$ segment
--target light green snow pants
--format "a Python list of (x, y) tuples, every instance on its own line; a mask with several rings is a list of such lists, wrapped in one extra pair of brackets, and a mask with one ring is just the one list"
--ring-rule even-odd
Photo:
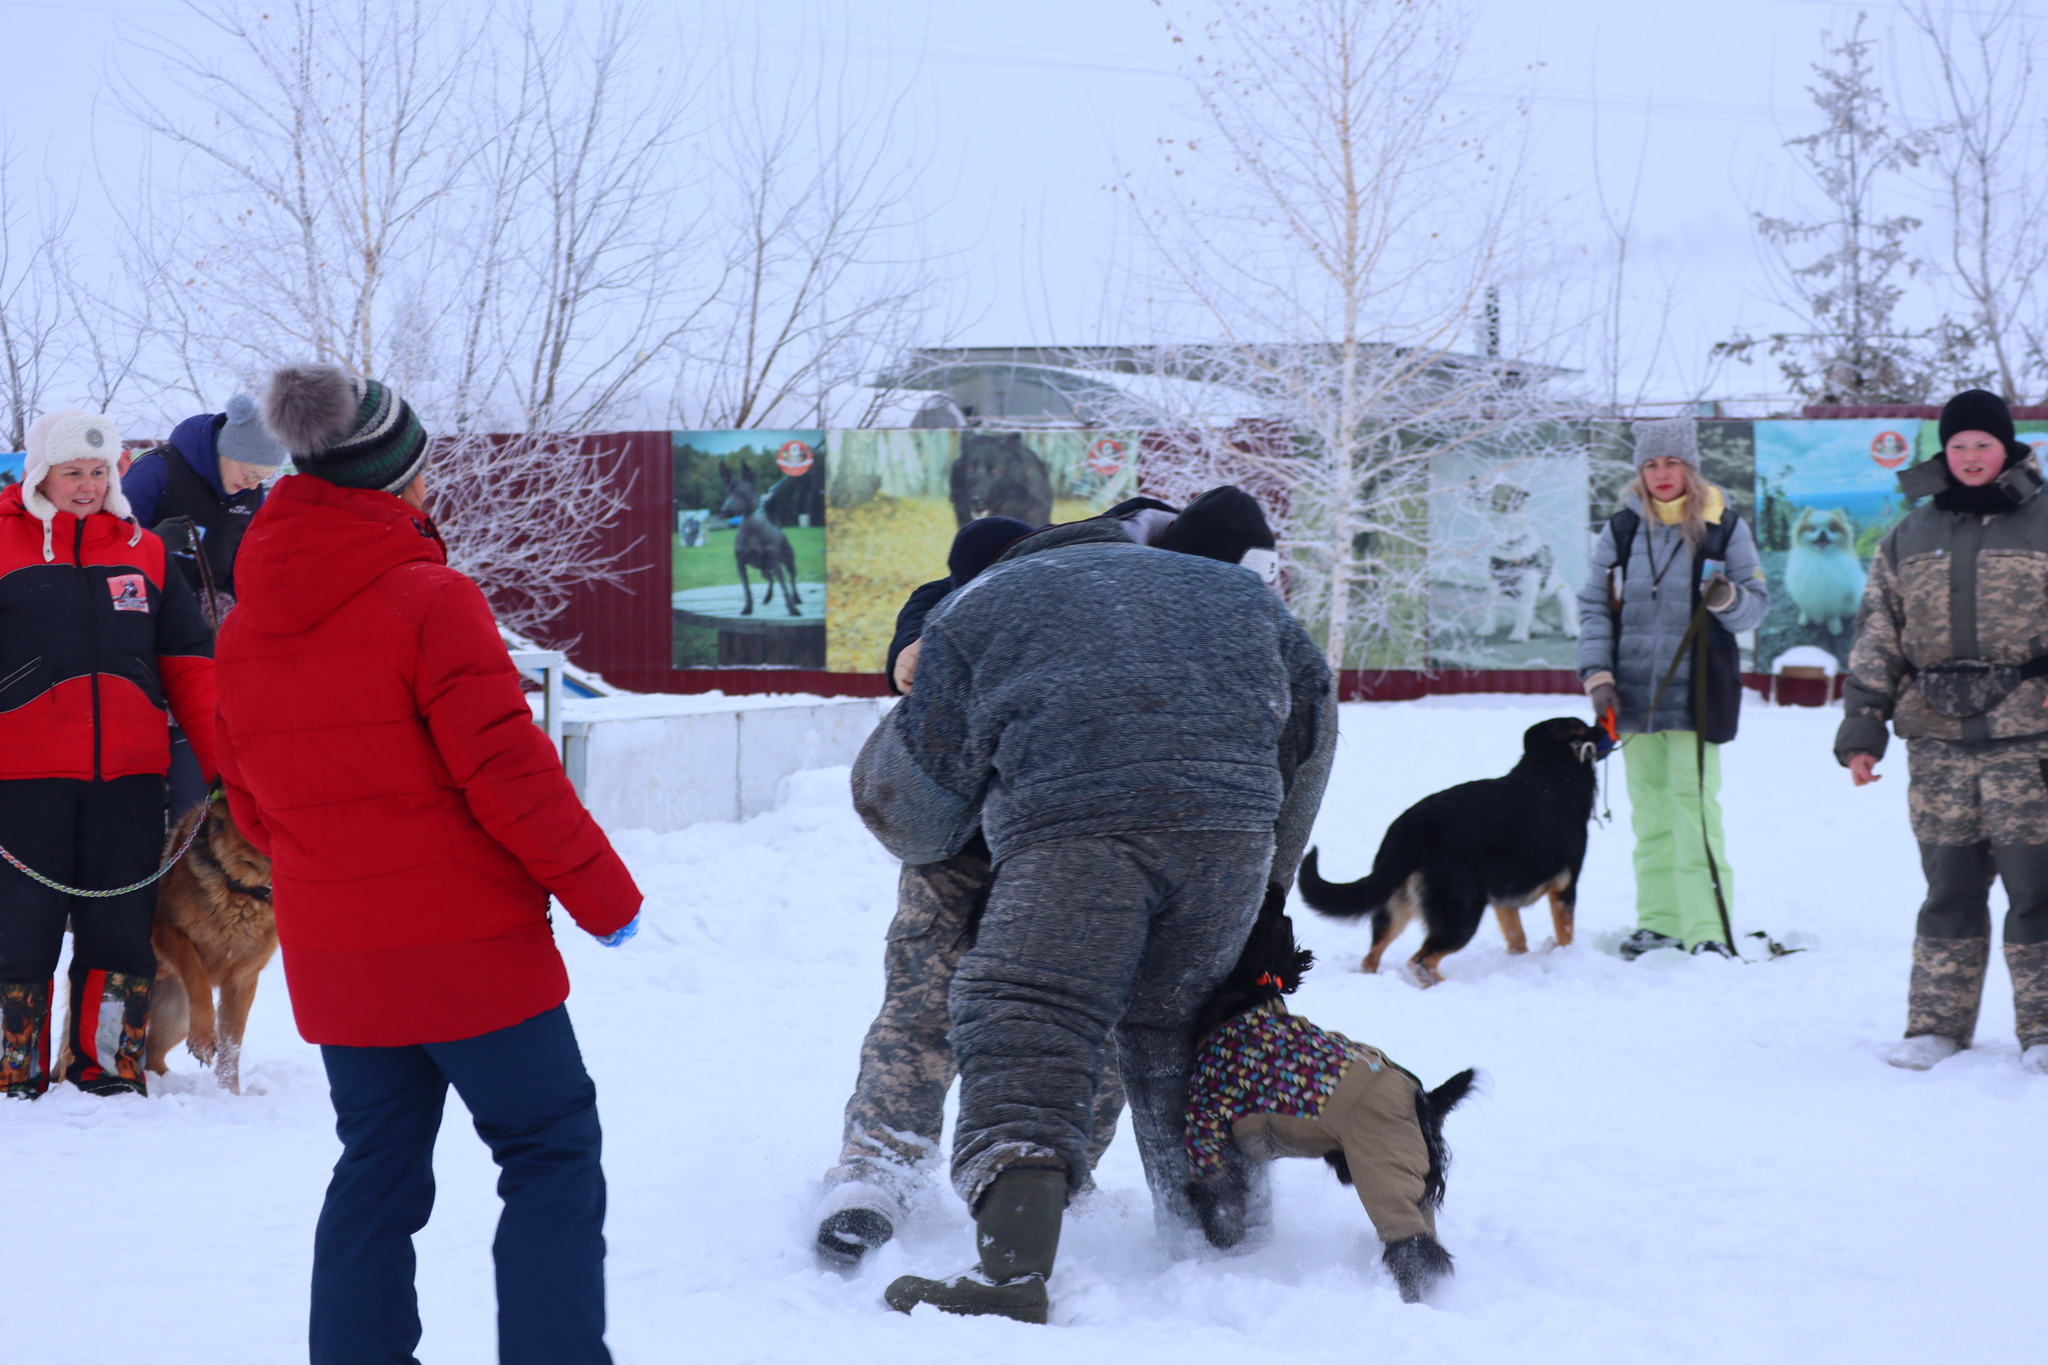
[(1726, 852), (1718, 794), (1720, 783), (1719, 745), (1705, 745), (1705, 780), (1703, 789), (1696, 764), (1697, 736), (1689, 730), (1628, 735), (1623, 750), (1635, 841), (1634, 860), (1638, 922), (1641, 928), (1683, 940), (1688, 950), (1700, 942), (1725, 938), (1706, 856), (1701, 810), (1724, 894), (1733, 909), (1733, 878)]

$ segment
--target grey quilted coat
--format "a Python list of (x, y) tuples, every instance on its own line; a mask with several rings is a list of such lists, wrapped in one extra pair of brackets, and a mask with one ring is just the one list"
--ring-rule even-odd
[[(1579, 593), (1578, 669), (1582, 679), (1601, 671), (1612, 672), (1620, 699), (1618, 727), (1628, 733), (1694, 730), (1690, 649), (1664, 691), (1653, 715), (1644, 715), (1691, 621), (1692, 605), (1689, 580), (1692, 558), (1679, 527), (1666, 525), (1640, 507), (1632, 494), (1628, 504), (1641, 518), (1620, 583), (1622, 603), (1618, 622), (1609, 605), (1609, 572), (1617, 557), (1612, 524), (1603, 529), (1594, 550), (1589, 578)], [(1739, 590), (1735, 603), (1716, 616), (1731, 633), (1756, 629), (1768, 614), (1770, 601), (1753, 536), (1747, 523), (1738, 520), (1727, 549), (1726, 574)]]

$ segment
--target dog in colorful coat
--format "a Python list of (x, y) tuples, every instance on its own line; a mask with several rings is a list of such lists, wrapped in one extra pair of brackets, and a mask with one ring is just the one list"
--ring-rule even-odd
[(1198, 1023), (1199, 1049), (1188, 1102), (1187, 1142), (1195, 1175), (1186, 1190), (1211, 1244), (1232, 1247), (1245, 1237), (1248, 1190), (1246, 1162), (1288, 1157), (1322, 1158), (1355, 1190), (1384, 1246), (1382, 1258), (1404, 1302), (1421, 1302), (1454, 1265), (1436, 1237), (1435, 1214), (1444, 1194), (1448, 1157), (1441, 1121), (1472, 1089), (1476, 1072), (1467, 1068), (1431, 1091), (1380, 1051), (1288, 1013), (1283, 997), (1296, 991), (1314, 956), (1295, 945), (1290, 918), (1271, 902), (1263, 909), (1236, 967), (1211, 998)]

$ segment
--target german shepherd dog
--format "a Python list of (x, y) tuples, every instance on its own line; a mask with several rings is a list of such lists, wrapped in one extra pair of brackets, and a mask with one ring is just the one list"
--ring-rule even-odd
[(1469, 944), (1489, 904), (1494, 907), (1509, 953), (1527, 952), (1520, 909), (1547, 895), (1558, 946), (1573, 942), (1575, 899), (1596, 792), (1595, 765), (1614, 745), (1601, 729), (1573, 718), (1555, 718), (1525, 731), (1523, 757), (1507, 776), (1462, 784), (1425, 798), (1398, 817), (1385, 834), (1369, 877), (1349, 884), (1328, 883), (1319, 877), (1317, 850), (1310, 849), (1299, 874), (1303, 900), (1322, 915), (1338, 918), (1372, 917), (1375, 938), (1362, 970), (1375, 973), (1387, 948), (1419, 913), (1428, 932), (1410, 967), (1424, 987), (1441, 982), (1441, 959)]
[[(1218, 1034), (1232, 1021), (1295, 992), (1315, 960), (1312, 952), (1297, 947), (1290, 918), (1275, 903), (1264, 906), (1235, 967), (1198, 1013), (1194, 1031), (1199, 1057), (1213, 1046), (1228, 1046), (1229, 1034)], [(1428, 1162), (1420, 1200), (1421, 1207), (1434, 1211), (1443, 1203), (1450, 1153), (1443, 1136), (1443, 1119), (1475, 1088), (1476, 1072), (1468, 1067), (1432, 1090), (1415, 1081), (1414, 1118), (1421, 1132)], [(1239, 1243), (1245, 1236), (1250, 1190), (1245, 1162), (1237, 1161), (1220, 1177), (1190, 1180), (1185, 1192), (1210, 1244), (1226, 1249)], [(1420, 1302), (1435, 1282), (1452, 1272), (1452, 1257), (1432, 1235), (1417, 1234), (1386, 1244), (1381, 1258), (1406, 1302)], [(1355, 1181), (1345, 1145), (1319, 1152), (1343, 1186)], [(1379, 1148), (1367, 1140), (1354, 1147), (1355, 1155), (1374, 1160)], [(1325, 1032), (1300, 1019), (1298, 1025), (1311, 1035)], [(1313, 1151), (1294, 1151), (1287, 1155), (1318, 1155)]]
[(212, 1066), (219, 1085), (239, 1095), (239, 1053), (260, 972), (276, 951), (278, 940), (272, 904), (271, 864), (237, 829), (223, 795), (186, 813), (169, 836), (167, 852), (182, 843), (197, 821), (205, 826), (160, 885), (152, 941), (159, 961), (147, 1036), (147, 1067), (163, 1075), (167, 1054), (182, 1040), (199, 1060)]

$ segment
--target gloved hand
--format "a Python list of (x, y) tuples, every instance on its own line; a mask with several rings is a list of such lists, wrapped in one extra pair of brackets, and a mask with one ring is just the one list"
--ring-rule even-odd
[(610, 934), (598, 936), (597, 941), (607, 947), (618, 947), (635, 936), (639, 929), (641, 916), (637, 913), (634, 918), (624, 926)]
[(1739, 592), (1735, 585), (1724, 576), (1717, 574), (1709, 578), (1702, 588), (1703, 602), (1710, 611), (1724, 612), (1734, 606), (1738, 600)]
[(1596, 722), (1600, 721), (1612, 711), (1618, 716), (1619, 697), (1618, 692), (1610, 678), (1591, 684), (1588, 688), (1588, 696), (1593, 709)]

